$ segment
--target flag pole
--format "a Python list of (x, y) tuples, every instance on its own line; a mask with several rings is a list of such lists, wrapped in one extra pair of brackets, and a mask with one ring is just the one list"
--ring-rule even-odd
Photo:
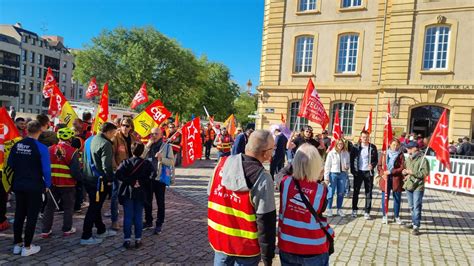
[(420, 164), (418, 169), (417, 172), (420, 171), (424, 160), (427, 154), (429, 148), (429, 144), (426, 148), (425, 152), (423, 156), (422, 161)]

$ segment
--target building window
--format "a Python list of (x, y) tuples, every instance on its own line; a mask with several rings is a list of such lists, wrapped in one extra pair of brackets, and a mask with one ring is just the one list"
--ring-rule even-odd
[(42, 72), (40, 67), (37, 67), (36, 70), (36, 76), (37, 78), (41, 78), (41, 72)]
[(42, 64), (42, 54), (37, 54), (37, 64), (40, 65)]
[(25, 104), (25, 93), (21, 93), (20, 96), (20, 102), (21, 104)]
[(63, 73), (62, 76), (62, 82), (65, 83), (67, 79), (67, 77), (66, 73)]
[[(28, 103), (29, 105), (33, 105), (33, 96), (35, 95), (31, 94), (28, 94)], [(30, 108), (29, 113), (31, 113), (31, 109)]]
[(39, 47), (43, 47), (43, 41), (41, 40), (39, 40)]
[(32, 91), (33, 91), (34, 87), (34, 83), (31, 79), (29, 82), (29, 90)]
[(22, 64), (21, 69), (21, 71), (22, 75), (26, 75), (26, 64)]
[(299, 111), (300, 102), (298, 101), (294, 102), (293, 101), (290, 105), (290, 116), (289, 114), (290, 120), (290, 129), (293, 130), (297, 130), (302, 128), (303, 126), (308, 125), (308, 120), (305, 118), (298, 118), (300, 119), (299, 128), (295, 128), (297, 127), (298, 116), (297, 115)]
[(26, 110), (28, 111), (27, 112), (31, 114), (32, 113), (32, 109), (30, 108)]
[(358, 7), (362, 6), (362, 0), (342, 0), (342, 8), (345, 8)]
[(27, 61), (27, 50), (22, 50), (21, 53), (22, 61)]
[(318, 0), (300, 0), (299, 3), (298, 11), (300, 12), (316, 10), (316, 1)]
[(63, 61), (63, 68), (66, 68), (67, 66), (67, 61)]
[(346, 34), (339, 37), (338, 48), (337, 69), (337, 73), (352, 73), (356, 72), (357, 64), (358, 49), (359, 39), (359, 34)]
[(35, 38), (31, 38), (31, 44), (34, 45), (35, 45), (36, 42)]
[(448, 53), (449, 46), (450, 28), (449, 26), (433, 26), (426, 29), (424, 46), (423, 59), (423, 70), (440, 70), (447, 69)]
[(35, 52), (31, 51), (30, 51), (30, 63), (34, 63), (35, 57)]
[(36, 103), (36, 105), (40, 105), (41, 101), (41, 95), (36, 95), (35, 105)]
[(32, 77), (34, 76), (34, 66), (29, 66), (29, 76)]
[(295, 65), (294, 72), (297, 73), (307, 73), (311, 72), (312, 64), (313, 52), (313, 48), (314, 38), (309, 36), (301, 36), (296, 39), (296, 48)]
[(21, 80), (21, 89), (24, 90), (25, 90), (26, 86), (26, 81), (23, 77)]
[(352, 130), (354, 110), (354, 104), (350, 103), (334, 103), (332, 106), (331, 118), (330, 129), (331, 131), (333, 128), (333, 124), (335, 116), (336, 110), (339, 110), (339, 116), (341, 124), (341, 128), (344, 134), (344, 135), (349, 136), (347, 135), (352, 135)]
[(65, 94), (66, 88), (66, 86), (61, 86), (61, 91), (64, 95)]
[(37, 90), (39, 93), (42, 89), (42, 83), (41, 82), (37, 82)]

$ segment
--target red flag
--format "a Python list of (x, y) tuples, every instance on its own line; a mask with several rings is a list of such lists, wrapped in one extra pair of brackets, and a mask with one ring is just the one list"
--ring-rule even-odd
[(86, 91), (86, 98), (89, 99), (93, 98), (94, 97), (99, 95), (99, 89), (96, 82), (96, 78), (94, 77), (93, 76)]
[(94, 133), (99, 132), (100, 128), (103, 123), (107, 122), (109, 114), (108, 92), (108, 85), (107, 81), (104, 85), (100, 101), (98, 107), (98, 108), (94, 122), (92, 126), (92, 132)]
[(390, 103), (389, 101), (388, 105), (386, 117), (386, 121), (384, 127), (383, 143), (382, 147), (382, 151), (386, 151), (389, 147), (393, 137), (393, 133), (391, 119)]
[(145, 111), (149, 116), (153, 118), (157, 125), (159, 125), (165, 120), (169, 117), (171, 116), (171, 112), (167, 110), (163, 103), (160, 100), (156, 100), (146, 108)]
[(174, 123), (175, 127), (179, 127), (179, 117), (178, 113), (176, 113)]
[(362, 131), (366, 131), (370, 134), (372, 130), (372, 107), (370, 111), (370, 112), (366, 120), (366, 122), (362, 130)]
[(58, 117), (61, 112), (61, 109), (63, 104), (66, 100), (64, 96), (57, 86), (57, 84), (53, 84), (53, 89), (50, 95), (50, 101), (49, 105), (48, 114), (52, 116), (52, 118)]
[(340, 139), (342, 135), (342, 132), (340, 124), (339, 110), (337, 108), (334, 119), (332, 134), (333, 132), (333, 138), (330, 146), (329, 149), (330, 150), (335, 147), (336, 141)]
[[(3, 135), (4, 139), (4, 141), (7, 141), (12, 140), (18, 137), (21, 137), (18, 130), (13, 121), (9, 115), (5, 107), (1, 107), (0, 110), (0, 124), (4, 125)], [(2, 132), (1, 130), (0, 133)]]
[(318, 94), (313, 83), (311, 78), (310, 78), (307, 85), (303, 100), (300, 107), (299, 111), (298, 116), (306, 118), (311, 121), (321, 125), (324, 130), (329, 122), (329, 118), (326, 112)]
[(43, 95), (45, 98), (49, 98), (52, 95), (53, 89), (56, 84), (57, 87), (57, 83), (53, 75), (52, 70), (49, 66), (47, 72), (44, 82), (43, 91)]
[(432, 135), (429, 143), (428, 147), (432, 148), (436, 154), (436, 158), (448, 169), (450, 170), (450, 155), (448, 147), (448, 128), (447, 109), (445, 109), (442, 114)]
[(282, 124), (286, 124), (286, 120), (282, 112), (281, 115), (281, 120)]
[(200, 134), (201, 130), (200, 125), (200, 118), (196, 117), (191, 121), (185, 124), (182, 128), (182, 166), (185, 167), (190, 165), (194, 163), (194, 161), (202, 157), (202, 140)]
[(131, 103), (131, 108), (134, 109), (139, 105), (148, 102), (148, 96), (146, 88), (146, 82), (144, 82), (139, 90), (133, 99)]

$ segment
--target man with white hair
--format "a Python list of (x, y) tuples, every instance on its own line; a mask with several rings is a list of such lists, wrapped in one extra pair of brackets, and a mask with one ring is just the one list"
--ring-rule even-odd
[(216, 168), (214, 175), (209, 184), (208, 223), (208, 233), (210, 245), (215, 251), (214, 265), (257, 265), (262, 258), (265, 265), (271, 265), (274, 256), (276, 231), (276, 212), (272, 177), (261, 164), (271, 158), (274, 147), (274, 142), (271, 132), (263, 130), (257, 130), (250, 135), (245, 150), (245, 154), (237, 154), (222, 158)]

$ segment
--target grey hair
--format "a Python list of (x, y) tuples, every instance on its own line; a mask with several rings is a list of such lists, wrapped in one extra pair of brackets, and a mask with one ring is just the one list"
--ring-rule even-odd
[(273, 137), (270, 131), (266, 130), (255, 130), (249, 137), (247, 145), (246, 143), (245, 152), (247, 153), (251, 153), (256, 154), (261, 152), (265, 150), (267, 147), (269, 139)]
[(305, 143), (299, 147), (296, 153), (292, 162), (293, 172), (293, 177), (298, 180), (306, 180), (311, 182), (315, 182), (319, 180), (321, 172), (323, 168), (323, 164), (322, 159), (317, 149), (313, 145)]

